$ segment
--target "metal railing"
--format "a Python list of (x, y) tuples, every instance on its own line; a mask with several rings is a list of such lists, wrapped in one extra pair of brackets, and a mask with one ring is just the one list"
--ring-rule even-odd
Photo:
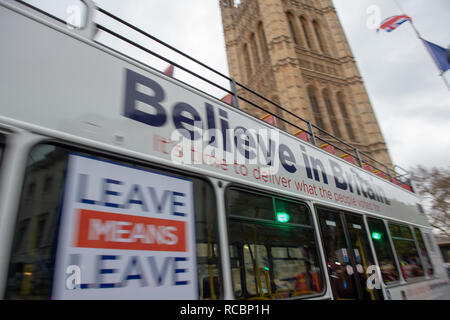
[[(318, 140), (332, 146), (341, 153), (352, 157), (355, 165), (367, 170), (369, 169), (368, 164), (373, 174), (377, 174), (394, 183), (401, 186), (407, 190), (414, 192), (408, 172), (400, 167), (396, 165), (391, 168), (386, 164), (380, 162), (361, 150), (338, 137), (287, 109), (232, 78), (216, 70), (146, 32), (127, 22), (102, 8), (97, 8), (98, 12), (118, 23), (122, 26), (124, 26), (151, 40), (183, 58), (185, 58), (208, 71), (225, 80), (229, 83), (229, 87), (225, 87), (211, 80), (162, 55), (120, 34), (104, 24), (97, 22), (96, 26), (98, 30), (110, 35), (136, 48), (153, 56), (160, 60), (170, 64), (189, 75), (194, 77), (215, 88), (226, 94), (232, 95), (233, 106), (239, 109), (240, 102), (244, 102), (245, 104), (272, 116), (284, 124), (307, 133), (309, 142), (315, 146), (319, 147)], [(246, 96), (250, 95), (270, 105), (295, 119), (295, 123), (281, 116), (275, 112), (271, 111), (248, 98), (238, 94), (239, 90), (243, 91)], [(216, 99), (221, 100), (220, 98), (188, 83), (182, 82)], [(99, 44), (106, 46), (105, 43), (94, 40)], [(111, 49), (117, 51), (114, 47), (108, 46)], [(295, 137), (295, 135), (285, 131)], [(153, 67), (147, 64), (151, 69)]]

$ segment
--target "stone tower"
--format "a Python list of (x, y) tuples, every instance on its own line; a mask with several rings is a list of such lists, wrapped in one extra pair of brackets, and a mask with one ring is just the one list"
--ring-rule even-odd
[[(383, 137), (349, 45), (331, 0), (220, 0), (228, 62), (231, 77), (296, 114), (363, 151), (378, 161), (392, 168), (392, 163)], [(293, 123), (304, 128), (305, 124), (291, 116), (257, 98), (251, 98), (247, 92), (238, 91), (239, 94)], [(264, 116), (264, 112), (241, 103), (239, 107), (259, 118)], [(298, 129), (279, 121), (276, 126), (294, 134)], [(326, 139), (334, 143), (338, 142), (327, 135)], [(344, 149), (349, 148), (337, 143)], [(319, 137), (326, 137), (318, 132)]]

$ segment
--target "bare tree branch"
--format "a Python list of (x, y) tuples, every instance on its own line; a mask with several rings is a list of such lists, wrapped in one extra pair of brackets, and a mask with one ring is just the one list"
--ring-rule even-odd
[(418, 193), (423, 199), (425, 206), (424, 210), (432, 226), (444, 237), (450, 237), (450, 166), (446, 169), (433, 167), (434, 168), (427, 168), (420, 166), (410, 169), (411, 177), (416, 183), (418, 189)]

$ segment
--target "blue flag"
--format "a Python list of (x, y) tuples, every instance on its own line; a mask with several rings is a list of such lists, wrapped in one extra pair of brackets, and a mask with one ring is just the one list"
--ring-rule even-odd
[(440, 70), (444, 73), (446, 71), (450, 69), (450, 63), (447, 58), (447, 56), (446, 49), (439, 46), (435, 44), (422, 39), (428, 50), (432, 56)]

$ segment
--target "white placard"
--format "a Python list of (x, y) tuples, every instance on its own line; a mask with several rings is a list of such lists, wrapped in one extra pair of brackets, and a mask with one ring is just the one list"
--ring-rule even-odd
[(336, 227), (336, 222), (331, 220), (326, 220), (326, 223), (327, 225), (332, 227)]
[(52, 298), (57, 299), (197, 299), (198, 295), (194, 228), (193, 187), (190, 180), (139, 169), (97, 159), (78, 155), (70, 155), (69, 159), (59, 234)]

